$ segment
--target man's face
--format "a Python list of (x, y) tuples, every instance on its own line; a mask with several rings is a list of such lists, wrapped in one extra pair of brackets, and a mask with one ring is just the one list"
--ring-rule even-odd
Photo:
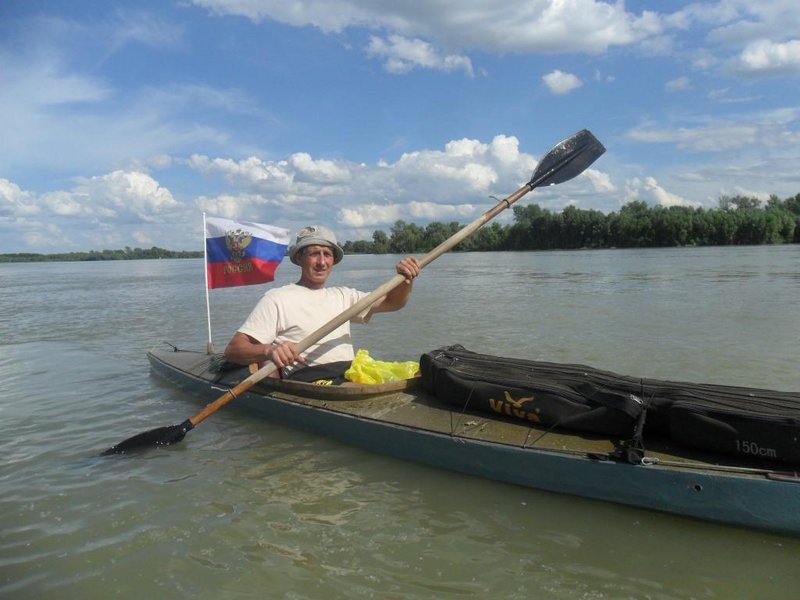
[(302, 271), (300, 283), (312, 289), (322, 288), (334, 265), (334, 260), (335, 256), (332, 248), (322, 245), (312, 245), (301, 250), (299, 261)]

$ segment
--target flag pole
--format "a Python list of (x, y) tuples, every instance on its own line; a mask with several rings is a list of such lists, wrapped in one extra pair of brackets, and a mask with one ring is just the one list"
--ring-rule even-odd
[(215, 351), (212, 339), (210, 309), (210, 299), (208, 281), (208, 267), (207, 244), (206, 239), (207, 235), (206, 224), (206, 213), (203, 211), (203, 237), (204, 261), (203, 265), (205, 276), (205, 290), (206, 296), (207, 318), (208, 333), (207, 354), (214, 354)]

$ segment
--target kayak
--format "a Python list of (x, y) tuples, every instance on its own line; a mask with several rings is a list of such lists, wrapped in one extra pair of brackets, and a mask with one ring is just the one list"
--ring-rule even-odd
[[(232, 405), (278, 423), (321, 435), (390, 456), (515, 485), (622, 504), (698, 519), (794, 536), (800, 535), (800, 473), (796, 464), (776, 459), (771, 453), (753, 452), (748, 455), (732, 455), (678, 445), (672, 439), (649, 439), (644, 450), (622, 452), (618, 436), (553, 427), (533, 419), (509, 418), (509, 414), (464, 408), (442, 400), (419, 377), (382, 384), (325, 385), (276, 379), (264, 379), (236, 398)], [(153, 373), (184, 389), (205, 403), (228, 391), (248, 375), (247, 369), (220, 369), (221, 357), (203, 352), (180, 350), (173, 346), (170, 350), (152, 350), (147, 354)]]

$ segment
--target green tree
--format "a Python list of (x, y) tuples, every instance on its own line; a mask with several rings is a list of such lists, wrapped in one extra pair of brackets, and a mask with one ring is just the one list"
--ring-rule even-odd
[(729, 210), (733, 208), (740, 209), (758, 208), (762, 204), (760, 200), (754, 197), (748, 197), (739, 195), (733, 196), (721, 195), (718, 200), (719, 207), (724, 210)]
[(384, 231), (380, 230), (376, 230), (373, 234), (373, 252), (377, 254), (383, 254), (388, 253), (389, 249), (389, 239), (387, 235)]
[(418, 250), (428, 252), (449, 238), (459, 230), (460, 226), (457, 222), (453, 222), (446, 224), (439, 222), (432, 222), (426, 227), (422, 233), (420, 243)]
[(615, 229), (612, 233), (616, 245), (623, 247), (644, 247), (654, 245), (654, 235), (651, 218), (651, 213), (644, 201), (633, 201), (621, 207), (618, 219), (614, 220), (613, 224)]
[(420, 243), (423, 237), (423, 230), (417, 225), (413, 223), (407, 223), (402, 220), (397, 220), (391, 229), (389, 252), (397, 254), (406, 254), (415, 252), (421, 247)]
[(496, 221), (482, 227), (472, 236), (468, 238), (463, 242), (464, 250), (485, 251), (493, 251), (506, 249), (506, 241), (508, 228), (503, 226)]

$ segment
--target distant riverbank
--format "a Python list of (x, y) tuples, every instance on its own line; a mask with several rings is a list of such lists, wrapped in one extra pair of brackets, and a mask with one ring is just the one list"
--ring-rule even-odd
[(203, 251), (174, 251), (153, 247), (148, 249), (136, 248), (127, 248), (119, 250), (109, 250), (46, 254), (34, 253), (16, 253), (0, 254), (0, 263), (7, 262), (70, 262), (93, 261), (124, 260), (158, 259), (167, 258), (203, 258)]

